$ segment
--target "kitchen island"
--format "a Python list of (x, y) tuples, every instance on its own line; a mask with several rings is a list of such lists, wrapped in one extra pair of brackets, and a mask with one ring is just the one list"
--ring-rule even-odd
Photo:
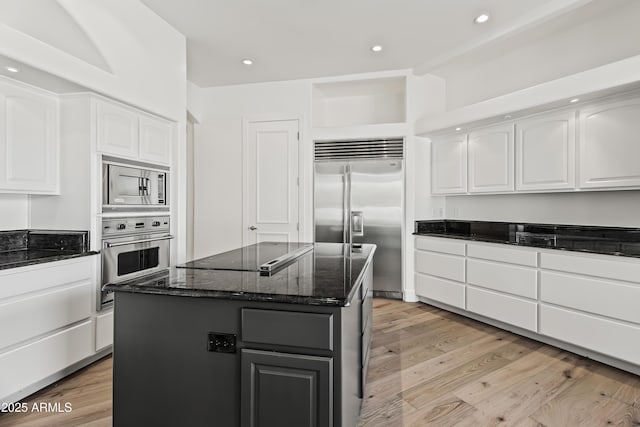
[[(167, 272), (108, 286), (115, 294), (113, 426), (151, 425), (182, 426), (352, 426), (356, 424), (362, 398), (371, 337), (372, 265), (375, 246), (326, 243), (307, 244), (264, 242), (170, 268)], [(285, 264), (269, 271), (260, 271), (265, 264), (277, 265), (276, 258)], [(293, 260), (281, 256), (291, 252), (303, 253)]]

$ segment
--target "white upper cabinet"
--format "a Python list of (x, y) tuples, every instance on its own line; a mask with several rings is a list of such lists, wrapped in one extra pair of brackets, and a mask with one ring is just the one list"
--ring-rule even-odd
[(575, 143), (576, 111), (572, 110), (562, 112), (542, 115), (516, 122), (515, 152), (516, 156), (516, 191), (552, 190), (559, 189), (575, 189)]
[(99, 151), (111, 155), (161, 164), (170, 164), (172, 133), (172, 126), (170, 122), (137, 111), (117, 104), (99, 100), (97, 104), (97, 124), (98, 132), (97, 145)]
[(158, 163), (168, 164), (170, 161), (172, 134), (172, 128), (171, 124), (163, 120), (141, 116), (139, 121), (140, 131), (140, 137), (139, 156), (140, 160)]
[(134, 111), (121, 107), (117, 105), (104, 102), (98, 102), (97, 105), (98, 150), (107, 153), (119, 156), (137, 158), (139, 149), (139, 129), (138, 116)]
[(582, 110), (580, 114), (580, 140), (579, 144), (580, 178), (580, 188), (620, 187), (640, 187), (640, 98), (627, 100), (600, 104)]
[(59, 163), (58, 154), (59, 135), (58, 120), (59, 105), (56, 97), (22, 85), (0, 80), (0, 192), (36, 194), (56, 194), (58, 190)]
[(431, 144), (432, 186), (432, 194), (453, 194), (466, 193), (467, 189), (467, 136), (463, 134), (434, 139)]
[(470, 193), (482, 193), (505, 192), (514, 191), (514, 148), (513, 123), (493, 126), (469, 133), (468, 140), (468, 168), (469, 178), (468, 189)]

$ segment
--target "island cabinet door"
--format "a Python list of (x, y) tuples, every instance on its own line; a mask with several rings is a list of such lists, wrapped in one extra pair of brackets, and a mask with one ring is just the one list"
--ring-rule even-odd
[(332, 383), (333, 373), (332, 358), (242, 349), (241, 354), (241, 427), (262, 427), (267, 426), (290, 427), (324, 427), (333, 425), (333, 388)]

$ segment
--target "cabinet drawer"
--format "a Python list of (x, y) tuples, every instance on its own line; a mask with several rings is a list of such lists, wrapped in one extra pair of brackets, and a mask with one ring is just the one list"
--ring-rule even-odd
[(640, 366), (640, 352), (637, 345), (640, 341), (640, 328), (610, 320), (601, 319), (593, 316), (540, 304), (540, 333), (554, 338), (605, 354)]
[(465, 259), (462, 257), (429, 252), (417, 251), (415, 253), (415, 269), (417, 272), (436, 276), (461, 282), (465, 282)]
[(332, 314), (314, 313), (307, 313), (273, 310), (249, 309), (242, 309), (242, 333), (243, 341), (258, 343), (329, 350), (333, 350), (333, 318)]
[(93, 272), (94, 256), (88, 256), (80, 259), (42, 264), (40, 265), (0, 271), (0, 299), (1, 299), (63, 285), (86, 280), (91, 280)]
[(92, 343), (92, 325), (91, 320), (49, 336), (25, 346), (20, 347), (0, 355), (0, 401), (9, 396), (93, 354)]
[(467, 259), (467, 283), (472, 284), (499, 291), (535, 299), (537, 296), (537, 270), (530, 268), (506, 264), (502, 264), (471, 259)]
[(93, 294), (91, 281), (78, 285), (16, 300), (0, 305), (0, 349), (57, 329), (89, 317), (91, 313)]
[(464, 256), (465, 252), (466, 243), (462, 241), (457, 241), (453, 239), (430, 238), (424, 237), (416, 237), (415, 245), (416, 249), (445, 253)]
[(537, 303), (523, 300), (518, 298), (493, 292), (478, 289), (468, 286), (467, 289), (467, 310), (479, 314), (516, 326), (533, 331), (537, 331)]
[(468, 244), (467, 250), (469, 258), (470, 257), (495, 261), (516, 264), (533, 267), (537, 267), (537, 254), (536, 250), (504, 247), (505, 245), (500, 246), (473, 244)]
[(640, 310), (637, 305), (640, 300), (640, 286), (627, 284), (600, 279), (545, 271), (541, 271), (541, 300), (547, 302), (568, 307), (640, 324)]
[(416, 295), (461, 308), (465, 309), (465, 285), (463, 284), (435, 277), (416, 273), (415, 278)]
[(114, 315), (112, 310), (110, 312), (99, 315), (96, 318), (96, 339), (95, 350), (98, 351), (108, 346), (113, 344)]
[(640, 282), (640, 260), (632, 259), (625, 259), (621, 257), (601, 255), (602, 256), (586, 256), (545, 253), (541, 253), (541, 267), (547, 269), (563, 271), (567, 272), (635, 282)]

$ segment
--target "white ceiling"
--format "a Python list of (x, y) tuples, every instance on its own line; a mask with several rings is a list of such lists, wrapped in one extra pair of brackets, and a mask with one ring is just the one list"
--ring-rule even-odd
[[(535, 28), (592, 3), (606, 3), (604, 0), (292, 0), (141, 0), (150, 8), (188, 38), (188, 79), (200, 87), (319, 77), (397, 69), (414, 68), (421, 73), (427, 72), (497, 41), (527, 32), (527, 37), (536, 37)], [(492, 16), (487, 24), (473, 24), (474, 17), (484, 12)], [(375, 44), (383, 45), (384, 51), (374, 54), (369, 48)], [(244, 58), (254, 59), (254, 65), (247, 67), (240, 62)]]

